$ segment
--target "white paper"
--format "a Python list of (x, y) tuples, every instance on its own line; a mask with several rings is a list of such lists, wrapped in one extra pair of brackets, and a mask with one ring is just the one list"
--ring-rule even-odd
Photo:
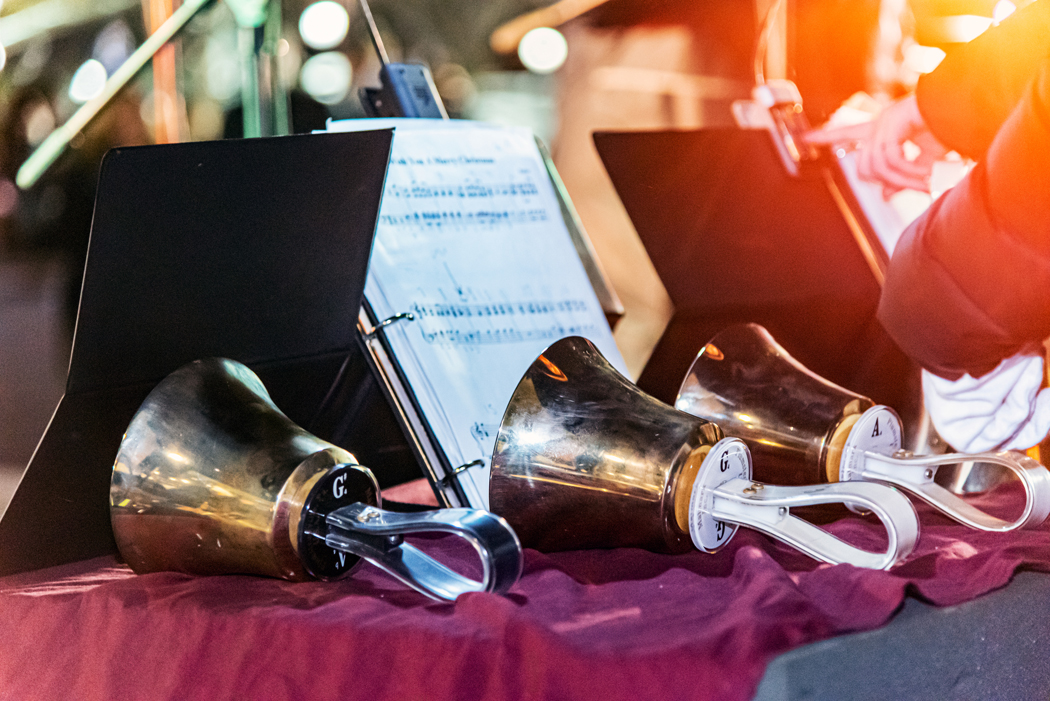
[(421, 120), (351, 120), (329, 123), (329, 131), (352, 131), (397, 126), (365, 291), (365, 295), (378, 319), (410, 311), (416, 320), (387, 327), (387, 339), (438, 442), (453, 467), (481, 459), (485, 467), (468, 469), (460, 478), (472, 506), (487, 508), (489, 463), (502, 416), (516, 385), (535, 358), (558, 339), (575, 334), (590, 339), (619, 371), (628, 373), (561, 215), (560, 205), (533, 136), (528, 130), (457, 121)]

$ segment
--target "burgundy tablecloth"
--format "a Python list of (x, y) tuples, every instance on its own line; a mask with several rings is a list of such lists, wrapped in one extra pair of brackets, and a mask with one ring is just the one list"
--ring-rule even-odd
[[(1050, 527), (1009, 534), (974, 533), (922, 508), (923, 533), (915, 555), (889, 573), (818, 564), (753, 532), (741, 531), (720, 554), (660, 555), (634, 549), (543, 554), (527, 549), (524, 576), (508, 596), (468, 593), (453, 604), (436, 603), (402, 587), (366, 563), (351, 578), (335, 583), (295, 583), (243, 576), (199, 577), (167, 573), (138, 576), (108, 558), (0, 580), (0, 698), (5, 699), (474, 699), (749, 699), (769, 659), (790, 648), (841, 633), (877, 627), (890, 619), (908, 591), (940, 606), (961, 602), (1004, 585), (1020, 566), (1050, 572)], [(879, 533), (876, 523), (851, 516), (828, 526), (838, 536), (875, 547)], [(471, 551), (450, 537), (421, 542), (431, 552), (466, 564)]]

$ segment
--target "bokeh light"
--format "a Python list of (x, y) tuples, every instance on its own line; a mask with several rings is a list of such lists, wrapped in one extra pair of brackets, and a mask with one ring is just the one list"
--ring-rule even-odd
[(903, 56), (903, 62), (906, 67), (916, 73), (923, 74), (931, 72), (935, 69), (946, 56), (945, 52), (940, 48), (924, 46), (916, 44), (911, 44), (904, 49)]
[(994, 7), (992, 16), (994, 23), (998, 24), (1011, 15), (1017, 10), (1017, 6), (1009, 0), (1000, 0)]
[(96, 59), (88, 59), (75, 72), (70, 84), (68, 92), (70, 98), (74, 103), (82, 104), (98, 96), (103, 90), (108, 76), (104, 65)]
[(331, 49), (339, 45), (347, 35), (349, 24), (349, 16), (345, 8), (340, 4), (331, 0), (321, 0), (310, 5), (302, 12), (299, 22), (299, 31), (304, 43), (315, 50), (324, 50)]
[(518, 55), (523, 65), (530, 71), (540, 74), (546, 74), (554, 72), (564, 64), (568, 53), (567, 43), (563, 35), (555, 29), (546, 27), (538, 27), (525, 34), (518, 46)]
[(352, 77), (352, 67), (350, 61), (344, 54), (337, 52), (325, 52), (312, 57), (304, 63), (300, 72), (300, 84), (304, 91), (316, 100), (324, 104), (336, 104), (345, 98), (350, 88)]

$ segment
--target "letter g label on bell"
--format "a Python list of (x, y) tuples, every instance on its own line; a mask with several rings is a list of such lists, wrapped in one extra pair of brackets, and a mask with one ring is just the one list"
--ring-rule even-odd
[[(918, 537), (918, 520), (911, 502), (891, 486), (864, 482), (843, 482), (832, 484), (786, 487), (751, 481), (751, 456), (746, 444), (738, 438), (724, 438), (711, 448), (700, 467), (693, 485), (689, 511), (689, 531), (695, 547), (706, 552), (714, 552), (729, 542), (739, 526), (747, 526), (786, 543), (819, 560), (875, 569), (888, 569), (910, 555)], [(873, 512), (881, 521), (887, 532), (888, 546), (884, 553), (871, 552), (857, 548), (816, 526), (790, 514), (791, 507), (839, 503)]]

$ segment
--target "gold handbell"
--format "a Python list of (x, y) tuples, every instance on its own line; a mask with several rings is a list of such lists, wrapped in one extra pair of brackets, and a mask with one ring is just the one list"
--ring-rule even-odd
[[(552, 345), (530, 366), (512, 396), (498, 434), (491, 465), (489, 507), (508, 520), (526, 546), (548, 551), (588, 548), (639, 547), (661, 552), (684, 552), (692, 545), (712, 553), (727, 543), (740, 524), (758, 529), (819, 559), (885, 570), (911, 553), (918, 534), (918, 522), (912, 504), (893, 488), (864, 483), (783, 487), (752, 482), (749, 449), (738, 439), (725, 439), (719, 426), (679, 411), (646, 394), (613, 368), (589, 340), (571, 336)], [(847, 544), (814, 525), (790, 515), (790, 507), (839, 502), (875, 512), (886, 527), (889, 545), (885, 553), (870, 553)]]
[[(505, 520), (479, 509), (448, 509), (408, 514), (384, 511), (376, 478), (347, 451), (312, 435), (290, 421), (272, 402), (260, 379), (241, 363), (215, 358), (193, 362), (168, 376), (146, 398), (126, 431), (114, 466), (110, 493), (112, 526), (120, 552), (135, 572), (176, 571), (197, 574), (244, 573), (295, 580), (343, 578), (364, 558), (420, 592), (437, 599), (452, 599), (467, 591), (505, 592), (520, 576), (522, 565), (521, 545)], [(404, 534), (437, 531), (452, 533), (469, 540), (481, 557), (484, 575), (481, 583), (461, 576), (403, 541)]]
[[(678, 409), (718, 423), (728, 435), (742, 439), (753, 452), (759, 479), (788, 484), (866, 480), (892, 484), (923, 500), (950, 517), (972, 528), (990, 531), (1004, 531), (1041, 524), (1050, 513), (1050, 472), (1037, 462), (1018, 452), (916, 456), (902, 450), (902, 425), (895, 411), (825, 380), (799, 363), (758, 324), (739, 324), (723, 330), (701, 350), (683, 381), (675, 405)], [(1026, 505), (1018, 519), (1008, 521), (988, 515), (933, 481), (938, 467), (970, 462), (1001, 466), (1020, 479), (1026, 494)]]

